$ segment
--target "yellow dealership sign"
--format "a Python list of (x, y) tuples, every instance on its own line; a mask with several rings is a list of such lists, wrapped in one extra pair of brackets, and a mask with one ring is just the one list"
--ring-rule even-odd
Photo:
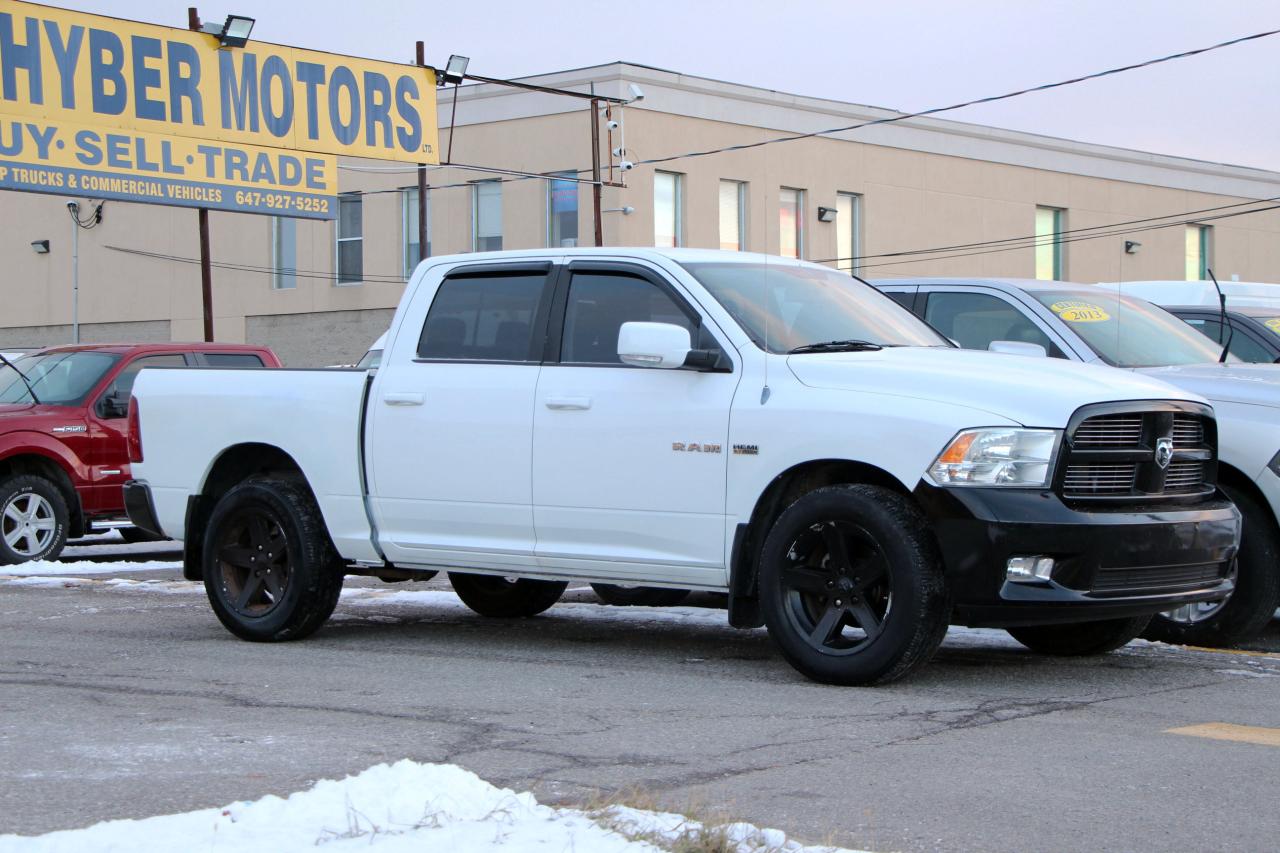
[(431, 69), (253, 42), (242, 48), (220, 48), (216, 36), (8, 0), (0, 0), (0, 188), (16, 189), (330, 219), (336, 214), (336, 155), (437, 164), (436, 81)]

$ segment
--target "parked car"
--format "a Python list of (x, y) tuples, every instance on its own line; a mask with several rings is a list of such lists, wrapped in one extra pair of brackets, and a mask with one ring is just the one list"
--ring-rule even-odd
[(356, 367), (363, 369), (377, 368), (380, 364), (388, 333), (384, 333), (377, 338), (357, 364)]
[[(1219, 365), (1220, 347), (1150, 302), (1101, 287), (1061, 282), (1008, 279), (897, 279), (874, 282), (882, 291), (909, 307), (943, 334), (972, 349), (1023, 348), (1041, 355), (1135, 370), (1207, 397), (1218, 415), (1221, 451), (1217, 477), (1220, 487), (1240, 508), (1246, 524), (1234, 595), (1225, 601), (1178, 608), (1154, 618), (1146, 637), (1205, 645), (1229, 645), (1257, 635), (1280, 606), (1280, 437), (1280, 367), (1241, 363), (1233, 358)], [(1145, 482), (1127, 459), (1098, 469), (1088, 487), (1100, 496), (1132, 497), (1159, 483), (1199, 477), (1207, 465), (1197, 460), (1171, 464), (1159, 480)], [(1149, 446), (1150, 436), (1142, 436), (1139, 444)]]
[[(378, 371), (149, 371), (135, 385), (134, 473), (125, 493), (131, 519), (142, 528), (184, 540), (185, 574), (203, 580), (215, 614), (234, 635), (257, 642), (295, 639), (314, 632), (333, 612), (345, 573), (395, 576), (445, 568), (461, 600), (485, 617), (528, 617), (552, 607), (571, 580), (728, 592), (728, 621), (739, 628), (765, 625), (782, 655), (803, 674), (825, 683), (860, 684), (897, 679), (930, 659), (951, 622), (1003, 627), (1029, 648), (1062, 656), (1107, 653), (1139, 635), (1154, 612), (1223, 598), (1234, 588), (1228, 575), (1238, 545), (1239, 513), (1215, 490), (1216, 428), (1213, 411), (1199, 396), (1146, 377), (1098, 367), (962, 352), (882, 294), (826, 267), (746, 253), (621, 248), (526, 251), (435, 257), (420, 264), (404, 292)], [(1076, 486), (1099, 461), (1093, 442), (1119, 418), (1162, 433), (1158, 450), (1127, 451), (1144, 478), (1156, 478), (1161, 463), (1201, 462), (1200, 472), (1154, 494), (1097, 496)]]
[(1221, 311), (1202, 306), (1164, 306), (1166, 310), (1178, 317), (1221, 347), (1228, 346), (1230, 355), (1246, 363), (1280, 364), (1280, 307), (1259, 307), (1243, 306), (1233, 307), (1229, 304), (1225, 325)]
[[(123, 524), (120, 531), (127, 541), (137, 541), (150, 535), (127, 524), (122, 487), (129, 478), (127, 408), (133, 383), (144, 368), (165, 366), (278, 367), (280, 362), (268, 348), (214, 344), (123, 344), (52, 347), (0, 364), (0, 565), (58, 557), (67, 539), (86, 535), (97, 525)], [(211, 418), (211, 409), (200, 406), (200, 418)]]

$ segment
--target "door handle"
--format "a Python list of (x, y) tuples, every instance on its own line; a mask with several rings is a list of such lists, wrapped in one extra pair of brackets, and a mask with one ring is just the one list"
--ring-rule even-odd
[(383, 400), (386, 405), (393, 406), (419, 406), (424, 404), (426, 396), (422, 393), (412, 392), (389, 392), (384, 395)]
[(587, 396), (560, 396), (555, 395), (546, 397), (545, 402), (546, 407), (553, 410), (586, 410), (591, 408), (591, 398)]

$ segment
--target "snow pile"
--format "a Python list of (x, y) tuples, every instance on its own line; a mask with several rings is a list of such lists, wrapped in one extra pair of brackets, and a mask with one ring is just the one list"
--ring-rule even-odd
[(64, 561), (45, 561), (41, 560), (9, 565), (0, 566), (0, 576), (8, 577), (31, 576), (42, 576), (46, 577), (76, 575), (97, 575), (142, 572), (162, 570), (181, 570), (182, 562), (118, 561), (103, 562), (86, 560)]
[[(593, 817), (579, 810), (553, 808), (538, 804), (532, 795), (494, 787), (468, 771), (452, 765), (421, 764), (406, 760), (390, 765), (382, 764), (340, 781), (326, 780), (284, 799), (274, 796), (214, 809), (136, 820), (120, 820), (34, 837), (0, 836), (0, 853), (40, 853), (98, 851), (236, 850), (240, 853), (285, 853), (292, 851), (377, 849), (383, 853), (402, 851), (528, 851), (596, 853), (653, 853), (703, 827), (680, 816), (615, 807)], [(837, 853), (835, 848), (804, 847), (777, 830), (762, 830), (748, 824), (733, 824), (718, 830), (734, 845), (724, 848), (740, 853)]]

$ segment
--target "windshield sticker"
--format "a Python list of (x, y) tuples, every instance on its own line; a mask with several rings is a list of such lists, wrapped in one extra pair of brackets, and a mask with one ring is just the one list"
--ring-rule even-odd
[(1280, 335), (1280, 317), (1276, 317), (1265, 321), (1267, 327), (1278, 335)]
[(1082, 301), (1066, 300), (1054, 303), (1050, 306), (1051, 310), (1066, 322), (1078, 323), (1104, 322), (1112, 318), (1100, 305)]

